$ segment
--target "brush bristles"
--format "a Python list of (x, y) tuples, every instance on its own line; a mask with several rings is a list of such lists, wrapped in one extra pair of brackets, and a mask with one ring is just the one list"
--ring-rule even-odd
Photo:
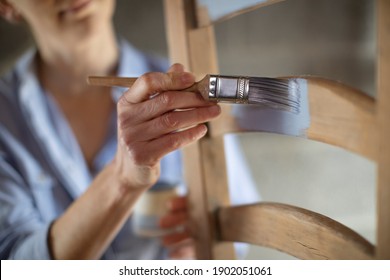
[(262, 105), (276, 109), (289, 111), (295, 113), (299, 113), (300, 109), (300, 95), (299, 86), (295, 79), (285, 79), (257, 77), (250, 77), (249, 80), (249, 88), (248, 103), (253, 104)]

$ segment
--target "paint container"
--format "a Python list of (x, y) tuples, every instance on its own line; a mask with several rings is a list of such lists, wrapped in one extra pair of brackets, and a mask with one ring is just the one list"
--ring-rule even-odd
[(143, 194), (138, 201), (135, 206), (132, 218), (133, 228), (135, 234), (142, 237), (159, 237), (175, 231), (175, 228), (171, 229), (163, 229), (159, 227), (159, 221), (161, 217), (168, 213), (168, 205), (169, 201), (173, 198), (178, 196), (177, 190), (177, 186), (173, 186), (168, 184), (161, 183), (157, 183), (155, 186)]

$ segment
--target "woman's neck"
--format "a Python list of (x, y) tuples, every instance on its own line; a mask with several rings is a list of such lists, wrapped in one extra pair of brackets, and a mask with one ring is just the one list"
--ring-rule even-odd
[(102, 30), (94, 35), (77, 42), (67, 44), (51, 44), (43, 45), (38, 43), (39, 55), (38, 60), (39, 78), (44, 88), (48, 91), (54, 94), (79, 94), (90, 91), (86, 83), (86, 77), (89, 75), (107, 75), (115, 73), (118, 65), (119, 53), (117, 43), (112, 26), (108, 26), (106, 30)]

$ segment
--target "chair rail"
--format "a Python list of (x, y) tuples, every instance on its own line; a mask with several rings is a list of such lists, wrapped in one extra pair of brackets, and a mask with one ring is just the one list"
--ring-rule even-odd
[(268, 247), (279, 250), (300, 259), (374, 259), (374, 246), (368, 241), (351, 229), (340, 223), (326, 216), (301, 208), (279, 203), (259, 203), (247, 205), (221, 208), (217, 213), (219, 233), (219, 241), (243, 242)]

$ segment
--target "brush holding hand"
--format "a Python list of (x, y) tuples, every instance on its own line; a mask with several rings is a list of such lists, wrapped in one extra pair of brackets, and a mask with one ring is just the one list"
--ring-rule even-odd
[(118, 140), (119, 145), (115, 162), (122, 182), (126, 181), (133, 187), (144, 187), (153, 185), (159, 177), (159, 162), (162, 157), (169, 153), (203, 137), (206, 133), (207, 129), (204, 123), (218, 116), (220, 112), (219, 106), (212, 102), (206, 101), (193, 91), (183, 94), (182, 90), (192, 85), (195, 80), (193, 75), (183, 71), (182, 65), (175, 63), (167, 74), (161, 73), (148, 73), (140, 77), (134, 84), (120, 99), (117, 106), (118, 112)]

